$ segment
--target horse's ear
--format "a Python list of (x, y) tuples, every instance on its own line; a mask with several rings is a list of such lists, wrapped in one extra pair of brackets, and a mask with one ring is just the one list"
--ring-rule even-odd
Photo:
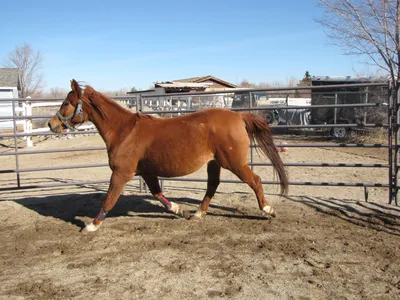
[(81, 91), (81, 88), (76, 80), (72, 79), (71, 82), (71, 87), (72, 91), (73, 91), (78, 95), (80, 95)]

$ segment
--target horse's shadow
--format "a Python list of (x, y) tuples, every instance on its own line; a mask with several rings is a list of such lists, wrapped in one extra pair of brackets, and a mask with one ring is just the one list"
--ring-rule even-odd
[(319, 213), (325, 214), (345, 221), (358, 226), (371, 228), (377, 231), (385, 232), (396, 236), (400, 236), (400, 208), (395, 206), (382, 205), (382, 204), (370, 202), (356, 202), (352, 200), (348, 200), (331, 198), (301, 196), (285, 196), (286, 199), (295, 202), (300, 203), (314, 209)]
[[(15, 200), (15, 202), (43, 216), (47, 216), (59, 219), (82, 228), (86, 226), (82, 218), (94, 218), (98, 214), (102, 202), (105, 197), (105, 193), (91, 193), (89, 194), (77, 194), (61, 195), (41, 197), (31, 197)], [(113, 218), (123, 216), (133, 216), (147, 218), (158, 218), (171, 219), (177, 217), (173, 214), (169, 213), (163, 206), (150, 195), (121, 195), (112, 210), (108, 213), (107, 218)], [(189, 208), (190, 213), (193, 214), (199, 206), (201, 201), (197, 199), (187, 198), (176, 198), (170, 197), (169, 200), (184, 205)], [(240, 216), (235, 214), (236, 209), (228, 207), (210, 204), (210, 208), (218, 208), (218, 210), (226, 211), (229, 214), (211, 212), (210, 215), (243, 218), (243, 217), (254, 218), (251, 216)]]

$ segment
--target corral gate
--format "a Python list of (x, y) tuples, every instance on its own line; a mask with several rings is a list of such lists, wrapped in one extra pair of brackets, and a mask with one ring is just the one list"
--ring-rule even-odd
[[(286, 144), (288, 148), (301, 147), (314, 148), (312, 147), (382, 148), (387, 149), (387, 164), (342, 163), (337, 164), (326, 162), (318, 163), (298, 162), (285, 164), (291, 167), (305, 167), (370, 168), (381, 168), (387, 170), (387, 183), (361, 182), (354, 183), (344, 182), (307, 182), (295, 181), (288, 184), (293, 185), (328, 186), (360, 187), (364, 189), (365, 200), (368, 200), (368, 187), (388, 188), (388, 203), (398, 205), (399, 171), (399, 157), (398, 153), (400, 136), (398, 120), (400, 120), (400, 100), (398, 91), (393, 91), (389, 85), (384, 83), (370, 83), (366, 84), (287, 88), (263, 89), (242, 89), (226, 90), (218, 92), (180, 93), (152, 96), (140, 93), (130, 96), (116, 97), (112, 98), (142, 113), (169, 116), (184, 114), (208, 107), (230, 107), (233, 93), (248, 93), (251, 100), (251, 93), (260, 92), (266, 92), (275, 95), (295, 95), (299, 97), (303, 94), (308, 95), (311, 91), (318, 93), (324, 93), (324, 89), (339, 89), (333, 96), (334, 100), (347, 88), (359, 88), (361, 94), (370, 95), (372, 89), (380, 91), (374, 102), (366, 101), (362, 103), (340, 104), (328, 104), (296, 106), (272, 106), (254, 107), (252, 101), (249, 101), (249, 107), (233, 108), (239, 111), (251, 111), (257, 113), (273, 110), (318, 109), (332, 109), (335, 115), (335, 124), (321, 124), (293, 125), (288, 122), (270, 126), (276, 130), (316, 130), (337, 128), (352, 129), (367, 129), (379, 128), (387, 134), (387, 143), (377, 144), (342, 143), (306, 144)], [(108, 166), (105, 164), (94, 164), (59, 166), (43, 166), (39, 168), (25, 168), (19, 164), (19, 157), (24, 154), (33, 157), (37, 154), (63, 152), (74, 152), (98, 150), (105, 150), (105, 147), (96, 147), (38, 150), (25, 149), (21, 151), (18, 146), (22, 139), (37, 136), (55, 136), (50, 131), (26, 132), (21, 132), (17, 125), (17, 121), (45, 120), (51, 118), (54, 114), (23, 115), (16, 113), (17, 103), (39, 103), (59, 101), (60, 105), (63, 99), (12, 99), (14, 113), (12, 117), (0, 116), (0, 121), (11, 120), (14, 125), (11, 132), (0, 132), (0, 140), (11, 142), (6, 151), (0, 151), (0, 157), (15, 156), (15, 168), (0, 168), (0, 176), (8, 176), (0, 179), (4, 184), (0, 187), (0, 191), (45, 188), (87, 184), (108, 183), (110, 179), (96, 180), (77, 181), (43, 184), (25, 184), (23, 178), (24, 173), (78, 168), (82, 169)], [(363, 121), (336, 123), (337, 109), (351, 109), (361, 111), (364, 115)], [(368, 111), (384, 110), (385, 120), (377, 122), (367, 122)], [(256, 163), (253, 159), (253, 151), (255, 146), (251, 146), (250, 157), (250, 163), (251, 167), (271, 166), (271, 163)], [(160, 180), (189, 181), (207, 181), (206, 178), (164, 178)], [(95, 129), (65, 133), (65, 135), (97, 134)], [(139, 183), (140, 191), (144, 187), (140, 178), (135, 178)], [(276, 181), (263, 181), (263, 184), (276, 184)], [(234, 182), (241, 183), (241, 181), (229, 180), (221, 180), (221, 182)], [(0, 103), (5, 101), (9, 103), (10, 99), (0, 99)], [(10, 174), (15, 175), (14, 179), (10, 179)], [(55, 113), (58, 107), (53, 108)]]

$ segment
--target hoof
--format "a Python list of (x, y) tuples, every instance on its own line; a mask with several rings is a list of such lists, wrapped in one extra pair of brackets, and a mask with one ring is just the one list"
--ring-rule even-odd
[(88, 224), (80, 231), (84, 233), (89, 232), (93, 232), (97, 230), (99, 229), (97, 228), (99, 228), (101, 224), (96, 225), (92, 223), (90, 223)]
[(204, 215), (205, 217), (206, 213), (201, 211), (196, 211), (196, 213), (195, 214), (191, 216), (190, 220), (201, 220), (203, 217)]
[(267, 214), (268, 215), (273, 216), (271, 217), (276, 217), (275, 209), (272, 206), (268, 205), (263, 208), (263, 212)]
[(192, 215), (190, 218), (191, 221), (198, 221), (202, 220), (202, 217), (196, 216), (197, 215)]
[(191, 216), (190, 212), (186, 210), (184, 210), (177, 204), (172, 202), (171, 204), (171, 208), (169, 210), (175, 214), (176, 215), (180, 217), (182, 217), (186, 219), (189, 219)]

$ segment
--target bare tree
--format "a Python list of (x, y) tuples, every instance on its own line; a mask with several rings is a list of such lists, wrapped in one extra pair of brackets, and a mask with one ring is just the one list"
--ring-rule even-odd
[(68, 90), (67, 90), (63, 88), (55, 87), (50, 89), (46, 96), (50, 97), (51, 98), (61, 98), (66, 97), (67, 93), (68, 95)]
[(245, 88), (256, 88), (257, 85), (248, 81), (247, 79), (243, 79), (241, 83), (239, 85), (240, 87)]
[(400, 53), (399, 40), (400, 0), (319, 0), (319, 4), (324, 10), (324, 16), (315, 20), (322, 25), (326, 30), (327, 35), (335, 44), (343, 47), (345, 54), (354, 55), (359, 55), (367, 57), (369, 62), (386, 71), (390, 76), (392, 84), (395, 86), (400, 75), (399, 70)]
[(260, 82), (258, 85), (259, 88), (272, 88), (272, 85), (270, 83), (266, 82)]
[(128, 88), (121, 88), (118, 90), (104, 90), (100, 89), (100, 92), (108, 97), (119, 96), (125, 96), (126, 94), (129, 90)]
[(293, 77), (288, 78), (287, 81), (287, 86), (290, 87), (295, 87), (297, 85), (298, 81), (295, 77), (291, 76)]
[(29, 44), (25, 43), (22, 47), (17, 47), (12, 51), (8, 55), (7, 59), (4, 59), (3, 66), (9, 68), (19, 68), (19, 75), (21, 91), (20, 97), (24, 98), (33, 94), (43, 87), (43, 75), (41, 71), (43, 61), (43, 57), (40, 51), (34, 51)]

